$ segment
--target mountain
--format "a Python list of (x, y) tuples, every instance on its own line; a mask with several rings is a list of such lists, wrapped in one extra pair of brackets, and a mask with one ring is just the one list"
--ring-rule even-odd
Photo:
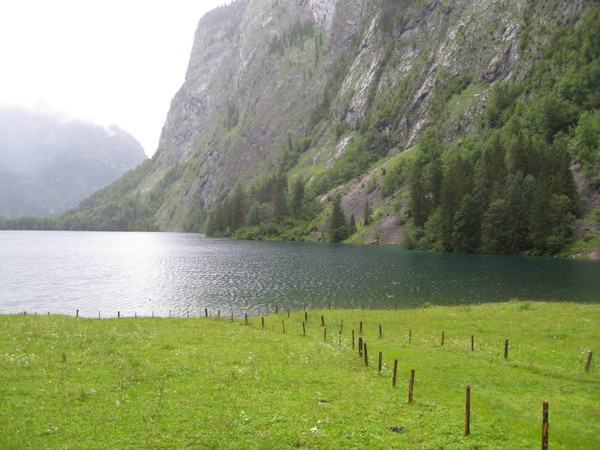
[(199, 22), (184, 84), (173, 98), (156, 154), (151, 161), (88, 200), (61, 221), (63, 227), (91, 229), (150, 229), (196, 231), (249, 239), (316, 239), (370, 243), (401, 243), (407, 248), (438, 251), (516, 254), (588, 254), (600, 248), (600, 210), (598, 205), (600, 128), (600, 9), (596, 2), (539, 0), (375, 0), (238, 0), (206, 14)]
[(50, 116), (12, 108), (0, 108), (0, 216), (8, 217), (31, 216), (45, 216), (72, 208), (95, 191), (106, 186), (147, 159), (141, 146), (132, 136), (114, 125), (108, 129), (83, 122), (65, 122)]

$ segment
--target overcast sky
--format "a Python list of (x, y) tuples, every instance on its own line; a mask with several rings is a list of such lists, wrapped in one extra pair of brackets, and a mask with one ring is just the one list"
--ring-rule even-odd
[(115, 124), (132, 134), (142, 144), (149, 157), (156, 151), (159, 137), (172, 98), (183, 82), (197, 24), (204, 13), (231, 0), (1, 0), (0, 5), (0, 106), (22, 106), (39, 111), (59, 113), (65, 118), (82, 119), (105, 125)]

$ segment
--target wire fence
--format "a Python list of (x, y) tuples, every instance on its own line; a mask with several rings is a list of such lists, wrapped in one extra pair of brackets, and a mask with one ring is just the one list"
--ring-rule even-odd
[[(369, 333), (375, 344), (368, 343), (365, 337), (367, 324), (363, 321), (358, 322), (356, 331), (343, 322), (329, 325), (330, 331), (328, 338), (328, 326), (325, 313), (312, 314), (305, 304), (302, 311), (281, 310), (275, 305), (274, 312), (278, 318), (276, 328), (262, 316), (251, 317), (247, 313), (212, 311), (205, 308), (192, 313), (190, 309), (159, 314), (152, 311), (148, 314), (114, 312), (109, 314), (98, 311), (97, 315), (82, 316), (79, 309), (74, 312), (74, 316), (100, 319), (153, 318), (159, 319), (174, 318), (201, 319), (216, 318), (233, 322), (242, 320), (244, 325), (255, 326), (253, 319), (260, 317), (260, 329), (278, 330), (284, 334), (290, 334), (292, 329), (285, 319), (302, 323), (301, 335), (317, 337), (328, 345), (336, 345), (348, 351), (357, 351), (362, 365), (376, 367), (378, 376), (390, 376), (390, 386), (396, 389), (398, 382), (398, 358), (394, 358), (392, 370), (383, 357), (385, 351), (394, 354), (426, 348), (442, 349), (460, 354), (468, 354), (479, 360), (492, 358), (493, 362), (505, 360), (518, 369), (530, 370), (532, 362), (528, 357), (530, 350), (523, 348), (521, 343), (489, 341), (474, 335), (458, 337), (448, 335), (445, 331), (417, 329), (399, 330), (400, 329), (384, 330), (381, 324), (376, 325), (374, 333), (370, 328)], [(420, 396), (427, 396), (427, 386), (432, 385), (455, 386), (458, 390), (446, 389), (447, 396), (456, 398), (466, 391), (465, 435), (470, 434), (471, 392), (475, 397), (483, 394), (512, 408), (515, 414), (521, 414), (526, 421), (532, 420), (532, 414), (538, 414), (540, 404), (545, 406), (542, 428), (547, 443), (547, 400), (540, 395), (532, 395), (522, 391), (514, 392), (515, 386), (497, 380), (489, 381), (466, 375), (464, 381), (432, 375), (431, 371), (411, 369), (408, 385), (407, 401), (412, 404), (415, 394), (415, 382)], [(552, 413), (575, 421), (591, 430), (600, 431), (599, 425), (577, 415), (561, 409), (553, 408)], [(592, 352), (588, 351), (581, 369), (559, 367), (567, 378), (590, 372), (592, 365)], [(524, 417), (521, 409), (513, 405), (517, 404), (531, 403), (531, 412)], [(573, 355), (572, 362), (581, 363), (581, 355)], [(314, 326), (323, 330), (316, 334)], [(556, 366), (545, 370), (557, 370)], [(454, 398), (446, 401), (456, 403)], [(372, 363), (377, 356), (377, 364)], [(300, 329), (294, 330), (300, 334)]]

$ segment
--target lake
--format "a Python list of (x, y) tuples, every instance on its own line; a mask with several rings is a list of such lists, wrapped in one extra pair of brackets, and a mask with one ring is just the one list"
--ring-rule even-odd
[(426, 303), (450, 305), (505, 301), (510, 299), (585, 302), (600, 302), (600, 261), (477, 255), (441, 254), (405, 251), (393, 246), (358, 246), (338, 244), (239, 241), (208, 238), (195, 234), (171, 233), (139, 233), (0, 231), (0, 313), (57, 313), (74, 315), (77, 309), (85, 317), (115, 317), (118, 310), (123, 316), (142, 315), (203, 315), (206, 307), (213, 316), (219, 309), (223, 315), (254, 316), (285, 309), (300, 310), (305, 304), (310, 308), (408, 308)]

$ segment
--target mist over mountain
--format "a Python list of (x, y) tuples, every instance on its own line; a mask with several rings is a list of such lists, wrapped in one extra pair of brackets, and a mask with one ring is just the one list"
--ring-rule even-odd
[(406, 248), (447, 252), (551, 255), (600, 253), (600, 64), (600, 6), (591, 2), (465, 0), (238, 0), (207, 13), (198, 24), (185, 82), (173, 98), (154, 158), (120, 180), (92, 196), (53, 225), (69, 229), (180, 230), (249, 239), (321, 240), (402, 245)]
[(107, 129), (96, 125), (75, 121), (63, 121), (49, 115), (38, 114), (15, 108), (0, 108), (0, 217), (41, 216), (63, 212), (78, 205), (80, 201), (119, 178), (126, 172), (135, 168), (147, 158), (140, 144), (130, 135), (116, 126)]

